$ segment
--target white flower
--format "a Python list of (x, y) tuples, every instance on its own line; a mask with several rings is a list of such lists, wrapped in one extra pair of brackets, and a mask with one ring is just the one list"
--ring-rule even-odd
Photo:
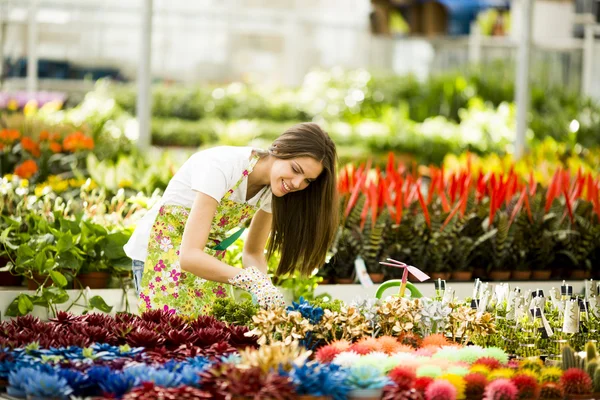
[(166, 237), (163, 237), (161, 240), (160, 247), (163, 252), (168, 252), (169, 250), (173, 248), (170, 238)]
[(361, 357), (359, 354), (353, 351), (347, 351), (349, 352), (344, 352), (339, 354), (334, 358), (333, 363), (347, 368), (350, 367), (360, 359)]

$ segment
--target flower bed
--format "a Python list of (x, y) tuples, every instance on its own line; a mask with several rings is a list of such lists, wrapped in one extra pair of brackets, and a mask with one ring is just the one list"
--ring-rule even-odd
[[(131, 399), (186, 398), (254, 398), (291, 399), (306, 395), (338, 399), (355, 398), (366, 393), (377, 399), (561, 399), (565, 396), (588, 394), (600, 390), (597, 350), (589, 333), (598, 327), (597, 291), (588, 293), (589, 319), (576, 327), (586, 327), (587, 332), (571, 333), (572, 345), (561, 346), (558, 360), (551, 357), (552, 346), (541, 340), (532, 341), (532, 348), (546, 353), (546, 364), (535, 354), (512, 354), (503, 335), (513, 332), (519, 341), (527, 339), (526, 330), (559, 318), (515, 313), (514, 325), (507, 330), (501, 321), (514, 321), (503, 309), (531, 296), (515, 293), (508, 297), (502, 296), (503, 290), (491, 291), (482, 285), (472, 306), (454, 299), (449, 288), (434, 299), (388, 298), (382, 301), (369, 300), (350, 305), (337, 301), (297, 302), (285, 309), (261, 310), (246, 308), (245, 318), (235, 315), (226, 300), (212, 310), (214, 315), (187, 320), (167, 311), (151, 311), (140, 316), (92, 314), (77, 316), (62, 312), (45, 323), (28, 315), (0, 324), (0, 378), (8, 387), (9, 395), (37, 398), (65, 398), (69, 395)], [(531, 303), (552, 310), (552, 304), (564, 303), (566, 311), (570, 300), (551, 293), (548, 301), (538, 292)], [(236, 318), (250, 327), (238, 326), (225, 321)]]

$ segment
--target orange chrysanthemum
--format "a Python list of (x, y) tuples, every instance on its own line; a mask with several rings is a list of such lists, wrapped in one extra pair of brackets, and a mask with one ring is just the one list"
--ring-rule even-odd
[(35, 157), (39, 157), (41, 154), (39, 145), (29, 137), (24, 137), (21, 141), (21, 145), (23, 149), (31, 154)]
[(28, 179), (32, 177), (38, 171), (38, 167), (35, 161), (31, 160), (27, 160), (22, 163), (16, 166), (14, 173), (18, 176), (24, 179)]
[(51, 142), (49, 146), (50, 150), (54, 153), (59, 153), (62, 151), (62, 147), (59, 143), (55, 142)]
[(40, 141), (44, 141), (48, 140), (50, 136), (49, 132), (45, 131), (41, 131), (39, 135), (39, 139)]
[(82, 150), (92, 150), (94, 147), (94, 142), (92, 138), (83, 134), (82, 132), (78, 131), (69, 135), (64, 139), (63, 144), (63, 148), (67, 151), (74, 152)]
[(20, 133), (18, 130), (12, 129), (4, 129), (0, 131), (0, 140), (6, 143), (10, 144), (19, 139), (20, 137)]

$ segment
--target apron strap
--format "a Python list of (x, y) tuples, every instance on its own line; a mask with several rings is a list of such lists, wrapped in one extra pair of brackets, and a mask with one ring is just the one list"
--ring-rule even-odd
[(239, 229), (230, 236), (226, 238), (217, 245), (217, 246), (213, 247), (213, 250), (221, 251), (225, 250), (239, 238), (245, 229), (244, 227), (240, 227)]

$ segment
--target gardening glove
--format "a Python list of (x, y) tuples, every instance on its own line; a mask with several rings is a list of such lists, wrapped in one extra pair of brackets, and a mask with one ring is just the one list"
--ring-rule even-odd
[(259, 271), (256, 267), (249, 267), (244, 269), (237, 275), (229, 280), (229, 283), (234, 286), (250, 293), (255, 301), (263, 308), (271, 308), (285, 305), (282, 293), (273, 285), (268, 276)]

